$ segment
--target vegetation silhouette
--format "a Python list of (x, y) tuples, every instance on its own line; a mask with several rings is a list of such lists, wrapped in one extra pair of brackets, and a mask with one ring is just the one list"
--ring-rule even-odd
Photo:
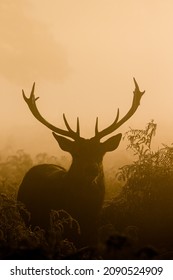
[[(134, 162), (120, 168), (117, 174), (117, 178), (123, 185), (121, 193), (115, 197), (111, 197), (103, 206), (98, 227), (98, 231), (99, 241), (97, 246), (85, 246), (79, 249), (76, 248), (75, 244), (68, 239), (66, 232), (72, 231), (78, 238), (80, 229), (78, 222), (65, 211), (58, 211), (52, 210), (50, 214), (50, 237), (47, 238), (45, 230), (38, 226), (33, 228), (27, 227), (23, 219), (25, 216), (25, 221), (30, 219), (30, 214), (26, 209), (23, 204), (16, 200), (19, 183), (26, 172), (32, 165), (37, 163), (41, 164), (47, 162), (55, 164), (59, 162), (58, 159), (49, 156), (44, 153), (40, 154), (33, 158), (22, 150), (17, 151), (15, 155), (8, 157), (5, 161), (0, 160), (0, 259), (173, 259), (172, 229), (173, 209), (172, 197), (173, 187), (173, 147), (165, 145), (156, 151), (152, 151), (151, 145), (154, 134), (156, 130), (156, 124), (151, 120), (144, 130), (130, 129), (125, 136), (129, 140), (128, 150), (134, 152)], [(113, 185), (113, 181), (107, 181), (107, 188)], [(87, 227), (91, 226), (89, 221)]]
[(129, 140), (129, 144), (127, 148), (133, 151), (136, 158), (133, 163), (122, 167), (117, 174), (118, 179), (124, 182), (121, 194), (113, 199), (105, 209), (104, 215), (104, 219), (113, 225), (120, 233), (124, 233), (134, 240), (140, 246), (146, 246), (151, 245), (158, 249), (160, 253), (166, 255), (169, 250), (169, 257), (173, 258), (173, 242), (172, 238), (173, 234), (173, 226), (172, 222), (173, 216), (173, 148), (163, 144), (163, 147), (153, 152), (151, 148), (152, 139), (156, 131), (156, 125), (153, 120), (149, 122), (144, 130), (130, 129), (125, 136)]
[(119, 109), (114, 122), (102, 131), (98, 131), (98, 119), (97, 117), (95, 128), (95, 136), (90, 139), (85, 139), (80, 136), (79, 118), (77, 121), (77, 131), (72, 130), (67, 121), (65, 115), (63, 115), (64, 121), (66, 126), (66, 130), (61, 129), (49, 123), (42, 117), (37, 108), (36, 103), (37, 99), (34, 94), (35, 84), (34, 84), (29, 98), (26, 97), (23, 90), (23, 96), (30, 110), (36, 119), (53, 131), (53, 135), (57, 141), (61, 149), (70, 153), (72, 157), (72, 163), (68, 172), (61, 166), (50, 164), (42, 164), (32, 167), (25, 176), (19, 188), (17, 199), (24, 204), (31, 215), (30, 220), (25, 221), (34, 228), (36, 225), (46, 230), (49, 235), (50, 221), (50, 214), (51, 210), (63, 210), (67, 212), (79, 223), (80, 229), (80, 234), (77, 238), (70, 232), (69, 238), (74, 242), (77, 247), (82, 247), (86, 245), (96, 245), (98, 233), (98, 224), (104, 200), (105, 190), (104, 177), (102, 163), (103, 158), (106, 153), (115, 150), (118, 146), (123, 134), (118, 134), (101, 143), (101, 139), (113, 132), (129, 119), (136, 111), (140, 103), (141, 98), (144, 93), (140, 91), (136, 80), (134, 79), (135, 86), (134, 95), (131, 107), (125, 116), (119, 120)]

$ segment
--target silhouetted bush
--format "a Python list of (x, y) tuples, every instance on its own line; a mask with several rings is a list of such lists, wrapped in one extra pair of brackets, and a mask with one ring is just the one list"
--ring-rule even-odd
[(173, 148), (166, 145), (162, 148), (155, 152), (151, 150), (151, 142), (156, 130), (156, 125), (152, 120), (147, 126), (145, 130), (135, 130), (131, 129), (125, 134), (129, 141), (128, 149), (132, 150), (136, 158), (134, 163), (121, 167), (117, 175), (119, 179), (124, 182), (121, 194), (113, 199), (105, 209), (104, 214), (104, 220), (112, 223), (117, 230), (122, 233), (125, 233), (133, 239), (136, 239), (140, 245), (152, 245), (157, 247), (160, 251), (173, 250), (173, 244), (172, 238), (173, 234), (173, 152)]
[(22, 218), (24, 213), (29, 218), (29, 214), (21, 203), (18, 203), (14, 198), (2, 193), (0, 195), (0, 259), (31, 259), (29, 258), (38, 259), (60, 259), (77, 251), (73, 243), (64, 238), (63, 237), (64, 230), (65, 226), (72, 227), (73, 220), (68, 214), (61, 211), (52, 211), (50, 218), (51, 222), (51, 227), (49, 233), (46, 234), (44, 230), (38, 227), (32, 229), (26, 226)]
[[(0, 160), (0, 259), (111, 259), (142, 259), (173, 258), (173, 240), (172, 242), (173, 231), (173, 146), (164, 145), (156, 151), (152, 151), (151, 146), (153, 137), (156, 131), (156, 125), (152, 120), (144, 130), (130, 129), (125, 135), (129, 142), (127, 149), (133, 152), (134, 156), (134, 162), (120, 168), (116, 175), (114, 170), (107, 171), (107, 189), (110, 189), (105, 206), (103, 209), (99, 227), (99, 244), (95, 247), (84, 247), (78, 251), (71, 240), (71, 236), (76, 236), (76, 241), (80, 233), (80, 225), (66, 211), (52, 211), (50, 219), (51, 227), (49, 233), (38, 227), (33, 228), (25, 226), (24, 219), (29, 221), (30, 215), (23, 205), (16, 201), (16, 196), (20, 182), (27, 171), (35, 164), (50, 163), (61, 165), (58, 159), (50, 156), (45, 153), (38, 154), (34, 159), (28, 154), (21, 150), (17, 151), (15, 155), (9, 157), (4, 161)], [(122, 184), (122, 189), (119, 193), (112, 191), (116, 183), (117, 179), (119, 182), (119, 191)]]

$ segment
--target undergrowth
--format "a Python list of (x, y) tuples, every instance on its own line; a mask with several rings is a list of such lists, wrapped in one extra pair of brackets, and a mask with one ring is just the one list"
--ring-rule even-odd
[[(130, 258), (127, 253), (131, 252), (132, 247), (129, 244), (129, 240), (139, 248), (150, 245), (159, 250), (161, 255), (169, 251), (173, 251), (173, 243), (172, 239), (173, 233), (173, 146), (164, 145), (156, 151), (152, 151), (152, 140), (156, 132), (157, 126), (154, 121), (150, 121), (144, 129), (131, 129), (123, 135), (128, 141), (127, 151), (133, 152), (134, 159), (132, 163), (121, 167), (116, 174), (114, 170), (109, 172), (108, 188), (112, 189), (116, 187), (115, 178), (119, 183), (119, 191), (122, 185), (121, 190), (118, 195), (110, 197), (103, 209), (99, 228), (100, 240), (106, 242), (99, 247), (96, 252), (92, 249), (84, 248), (77, 250), (70, 238), (66, 237), (66, 230), (73, 228), (77, 237), (80, 233), (80, 225), (66, 212), (62, 210), (51, 212), (50, 221), (51, 226), (48, 236), (44, 230), (38, 227), (32, 228), (25, 225), (22, 217), (25, 216), (25, 220), (30, 218), (30, 214), (21, 203), (17, 202), (16, 197), (19, 185), (25, 173), (35, 164), (50, 163), (61, 165), (57, 158), (48, 156), (46, 153), (38, 154), (34, 159), (22, 150), (17, 151), (16, 154), (9, 157), (4, 161), (0, 161), (0, 259), (19, 259), (23, 258), (27, 259), (61, 259), (70, 257), (75, 258)], [(133, 258), (138, 255), (133, 255)]]

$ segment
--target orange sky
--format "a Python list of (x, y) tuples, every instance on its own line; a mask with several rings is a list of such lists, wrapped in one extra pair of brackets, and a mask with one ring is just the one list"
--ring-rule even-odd
[(1, 108), (0, 112), (1, 122), (1, 139), (0, 150), (23, 148), (27, 151), (45, 151), (53, 153), (59, 151), (50, 131), (33, 118), (22, 98), (21, 91), (22, 87), (29, 94), (33, 82), (36, 81), (36, 95), (40, 96), (38, 106), (43, 115), (51, 122), (63, 128), (62, 114), (65, 113), (72, 126), (76, 124), (76, 117), (80, 116), (81, 135), (90, 138), (94, 134), (95, 117), (99, 117), (100, 129), (112, 122), (119, 106), (121, 117), (129, 109), (133, 95), (134, 86), (132, 77), (136, 77), (141, 90), (147, 90), (141, 101), (141, 105), (136, 113), (118, 132), (124, 132), (130, 127), (142, 129), (153, 118), (158, 125), (157, 133), (154, 141), (156, 146), (161, 146), (162, 142), (170, 145), (173, 141), (173, 132), (172, 128), (173, 114), (173, 39), (172, 31), (173, 27), (173, 0), (89, 0), (85, 1), (77, 0), (36, 0), (0, 0), (0, 60)]

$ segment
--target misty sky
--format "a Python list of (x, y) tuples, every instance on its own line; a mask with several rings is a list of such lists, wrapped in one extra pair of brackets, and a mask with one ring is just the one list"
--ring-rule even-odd
[(138, 82), (141, 90), (146, 92), (141, 101), (141, 105), (135, 115), (116, 132), (124, 132), (130, 127), (142, 129), (153, 118), (158, 125), (157, 132), (154, 143), (160, 147), (162, 143), (171, 144), (173, 140), (173, 131), (172, 127), (173, 117), (173, 21), (172, 13), (173, 9), (172, 0), (78, 0), (36, 0), (0, 0), (0, 60), (1, 108), (0, 112), (1, 122), (1, 139), (0, 150), (24, 148), (26, 151), (58, 153), (59, 149), (49, 130), (41, 124), (32, 116), (21, 95), (22, 87), (29, 96), (33, 82), (36, 82), (35, 94), (40, 97), (38, 104), (39, 109), (47, 120), (64, 129), (62, 116), (64, 112), (72, 127), (76, 125), (76, 117), (80, 116), (81, 135), (89, 138), (94, 135), (95, 118), (99, 116), (99, 128), (102, 129), (113, 121), (118, 107), (120, 108), (120, 118), (124, 115), (130, 107), (134, 91), (133, 76)]

